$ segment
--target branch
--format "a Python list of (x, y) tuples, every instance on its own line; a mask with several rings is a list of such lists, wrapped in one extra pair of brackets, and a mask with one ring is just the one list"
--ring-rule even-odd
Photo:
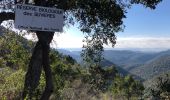
[(15, 18), (15, 13), (13, 12), (1, 12), (0, 15), (0, 23), (1, 23), (5, 20), (14, 20)]

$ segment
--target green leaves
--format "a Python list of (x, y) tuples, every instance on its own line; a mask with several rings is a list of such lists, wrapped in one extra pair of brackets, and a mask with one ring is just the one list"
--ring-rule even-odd
[(23, 89), (24, 82), (24, 78), (25, 72), (21, 69), (17, 71), (7, 68), (2, 68), (4, 69), (1, 69), (0, 73), (0, 77), (4, 79), (1, 79), (0, 82), (0, 98), (3, 97), (4, 97), (5, 100), (8, 99), (15, 99), (20, 98), (22, 89)]
[(31, 49), (32, 43), (28, 44), (25, 43), (26, 41), (27, 40), (22, 37), (18, 35), (13, 32), (7, 31), (9, 32), (7, 32), (1, 36), (0, 37), (0, 48), (1, 46), (0, 50), (1, 60), (3, 60), (5, 65), (14, 69), (19, 69), (19, 67), (23, 67), (21, 68), (26, 69), (26, 67), (28, 64), (28, 60), (31, 55)]
[(130, 77), (129, 75), (124, 77), (119, 75), (118, 74), (115, 78), (115, 79), (111, 87), (111, 90), (115, 96), (118, 95), (122, 95), (120, 96), (125, 97), (129, 100), (130, 100), (131, 97), (135, 98), (133, 97), (136, 97), (137, 98), (143, 95), (144, 86), (140, 82), (133, 79), (131, 75)]
[[(100, 0), (96, 1), (94, 0), (90, 0), (84, 1), (84, 2), (80, 0), (77, 4), (78, 7), (79, 8), (74, 11), (73, 10), (73, 15), (77, 21), (79, 24), (80, 22), (80, 30), (84, 32), (86, 35), (85, 41), (86, 45), (84, 45), (85, 50), (84, 56), (87, 57), (94, 58), (90, 60), (92, 60), (96, 62), (95, 60), (99, 60), (100, 62), (100, 58), (98, 59), (95, 58), (102, 56), (101, 55), (102, 50), (103, 52), (103, 44), (107, 44), (111, 43), (113, 47), (114, 46), (116, 38), (114, 33), (119, 31), (123, 29), (123, 25), (122, 27), (123, 22), (122, 19), (125, 18), (125, 14), (124, 16), (125, 11), (114, 1), (106, 1)], [(96, 57), (94, 55), (100, 55)]]
[(143, 5), (152, 9), (155, 9), (157, 4), (158, 4), (163, 0), (131, 0), (131, 3), (139, 4), (143, 4)]
[(156, 100), (156, 98), (159, 99), (164, 100), (165, 98), (165, 100), (170, 98), (170, 78), (169, 77), (170, 73), (166, 73), (166, 74), (161, 75), (155, 78), (157, 79), (153, 80), (151, 84), (152, 84), (148, 89), (147, 93), (148, 92), (149, 92), (149, 96), (151, 96), (155, 97)]

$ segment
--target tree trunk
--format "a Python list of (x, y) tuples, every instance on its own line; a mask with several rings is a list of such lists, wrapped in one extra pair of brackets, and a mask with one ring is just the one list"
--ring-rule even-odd
[(42, 68), (42, 47), (40, 42), (37, 42), (36, 47), (35, 45), (34, 51), (31, 58), (28, 68), (25, 78), (25, 81), (23, 95), (23, 100), (27, 95), (28, 93), (31, 98), (32, 96), (32, 92), (36, 89), (39, 84), (40, 77)]
[(54, 34), (53, 32), (37, 32), (37, 35), (40, 42), (42, 46), (42, 56), (43, 54), (42, 59), (43, 68), (45, 72), (46, 85), (45, 90), (43, 93), (42, 98), (41, 96), (41, 100), (48, 100), (50, 96), (53, 91), (52, 75), (51, 72), (49, 60), (49, 59), (50, 43), (53, 38)]
[(45, 72), (46, 86), (43, 94), (41, 98), (41, 100), (48, 100), (51, 94), (53, 89), (52, 78), (50, 66), (49, 61), (49, 55), (50, 47), (50, 43), (53, 38), (54, 32), (44, 32), (38, 31), (37, 33), (38, 41), (36, 45), (32, 56), (30, 61), (28, 70), (26, 74), (24, 87), (23, 98), (24, 99), (27, 95), (28, 93), (29, 97), (30, 100), (33, 95), (32, 93), (34, 93), (35, 89), (38, 87), (41, 73), (42, 69), (42, 65)]
[[(54, 32), (49, 32), (37, 31), (36, 34), (38, 38), (38, 41), (36, 45), (32, 56), (30, 61), (28, 70), (26, 75), (24, 89), (23, 95), (23, 99), (25, 98), (27, 94), (30, 96), (30, 100), (31, 99), (33, 91), (38, 87), (41, 73), (42, 69), (42, 65), (45, 72), (46, 86), (44, 91), (42, 95), (40, 100), (48, 100), (50, 96), (53, 91), (53, 89), (52, 76), (50, 67), (49, 58), (50, 44), (53, 38), (54, 34)], [(42, 6), (48, 6), (46, 2), (46, 0), (35, 0), (35, 5)], [(25, 0), (26, 5), (27, 4), (29, 0)]]

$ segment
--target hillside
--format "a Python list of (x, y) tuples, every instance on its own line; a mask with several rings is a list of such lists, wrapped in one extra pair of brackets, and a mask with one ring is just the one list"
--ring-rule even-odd
[[(132, 67), (125, 67), (120, 65), (130, 64), (128, 66), (140, 64), (144, 65), (151, 62), (154, 64), (155, 58), (158, 64), (163, 63), (160, 66), (166, 65), (165, 64), (170, 58), (168, 55), (165, 60), (165, 56), (169, 52), (162, 52), (156, 55), (147, 53), (140, 52), (126, 51), (107, 51), (103, 52), (106, 53), (110, 60), (104, 59), (101, 66), (105, 66), (102, 68), (97, 66), (89, 70), (84, 67), (80, 64), (77, 64), (73, 57), (77, 59), (81, 59), (80, 56), (80, 51), (76, 51), (58, 50), (59, 52), (53, 49), (52, 49), (50, 53), (50, 57), (51, 61), (50, 60), (52, 71), (54, 84), (54, 98), (60, 96), (60, 98), (68, 98), (73, 97), (73, 93), (78, 95), (74, 95), (74, 100), (81, 99), (88, 100), (93, 96), (98, 97), (97, 92), (99, 91), (103, 91), (102, 93), (106, 92), (115, 94), (117, 90), (120, 91), (119, 97), (122, 93), (127, 94), (123, 91), (132, 87), (131, 95), (135, 98), (141, 96), (141, 94), (133, 94), (139, 92), (143, 92), (144, 88), (142, 84), (137, 81), (129, 75), (129, 68), (132, 70), (138, 70), (138, 68), (143, 68), (140, 66)], [(16, 98), (12, 100), (15, 100), (21, 96), (18, 94), (22, 92), (25, 72), (28, 66), (29, 61), (34, 43), (23, 38), (23, 37), (11, 32), (3, 34), (0, 38), (0, 77), (2, 77), (0, 85), (0, 98), (8, 98), (10, 93), (10, 98)], [(42, 74), (42, 79), (40, 82), (39, 92), (42, 92), (45, 85), (44, 78)], [(103, 100), (105, 96), (101, 96), (101, 100)], [(136, 75), (139, 80), (141, 77)], [(147, 55), (154, 55), (148, 57)], [(116, 64), (113, 63), (117, 60)], [(69, 54), (71, 56), (65, 56)], [(63, 92), (57, 92), (61, 90)], [(109, 93), (109, 97), (112, 98), (110, 95)], [(158, 58), (161, 56), (163, 58)], [(112, 59), (117, 59), (113, 61)], [(165, 71), (164, 69), (160, 71)], [(108, 95), (107, 93), (103, 95)], [(123, 98), (123, 94), (121, 97)], [(120, 64), (119, 66), (116, 65)], [(142, 87), (138, 88), (135, 87)], [(114, 67), (117, 66), (117, 68)], [(122, 89), (119, 88), (122, 87)], [(90, 90), (90, 95), (89, 93)]]
[(142, 79), (146, 80), (151, 78), (156, 75), (158, 75), (162, 73), (164, 73), (170, 70), (170, 50), (165, 51), (156, 53), (151, 53), (141, 52), (135, 51), (137, 52), (131, 51), (127, 51), (128, 50), (124, 51), (105, 51), (104, 54), (105, 59), (106, 59), (116, 64), (126, 71), (127, 72), (133, 75), (139, 79), (141, 78)]
[[(167, 76), (168, 74), (170, 76), (170, 71), (166, 71), (168, 72), (165, 72), (161, 74), (156, 75), (151, 78), (150, 79), (145, 81), (144, 83), (145, 87), (152, 87), (152, 85), (157, 84), (155, 82), (157, 81), (159, 77), (163, 77), (163, 78)], [(170, 81), (170, 77), (169, 78)]]
[(166, 55), (159, 57), (153, 60), (149, 63), (147, 63), (142, 66), (134, 68), (131, 70), (130, 69), (130, 73), (131, 73), (140, 77), (144, 79), (149, 79), (156, 75), (158, 75), (162, 73), (164, 73), (170, 70), (170, 56)]
[[(109, 59), (109, 61), (115, 62), (116, 64), (139, 79), (141, 78), (142, 79), (146, 80), (151, 78), (156, 75), (158, 75), (162, 73), (164, 73), (170, 70), (170, 50), (165, 51), (156, 53), (136, 52), (130, 51), (105, 51), (105, 58), (108, 59)], [(109, 52), (112, 53), (112, 57), (110, 57), (109, 56)], [(111, 59), (109, 58), (113, 58)]]
[[(127, 70), (129, 70), (134, 67), (136, 67), (149, 61), (155, 58), (158, 55), (155, 53), (148, 53), (136, 51), (124, 50), (105, 50), (103, 53), (104, 59), (110, 62), (122, 67), (123, 68)], [(81, 61), (80, 58), (81, 60), (80, 56), (81, 58), (80, 53), (82, 52), (78, 51), (70, 51), (62, 49), (58, 49), (59, 52), (67, 55), (70, 55), (75, 59), (79, 61), (77, 62)], [(107, 65), (106, 62), (105, 64)]]
[[(92, 97), (97, 99), (99, 96), (99, 94), (108, 95), (102, 93), (107, 92), (113, 93), (109, 91), (112, 87), (115, 77), (125, 80), (125, 78), (129, 78), (129, 80), (134, 80), (130, 83), (137, 85), (141, 85), (140, 84), (136, 84), (136, 80), (128, 76), (124, 77), (123, 76), (119, 76), (119, 72), (117, 70), (114, 66), (108, 67), (103, 68), (96, 66), (93, 67), (95, 68), (88, 69), (79, 64), (78, 65), (72, 57), (68, 56), (71, 53), (67, 51), (62, 51), (63, 54), (59, 53), (59, 52), (53, 49), (51, 49), (49, 57), (50, 57), (50, 64), (53, 77), (54, 91), (52, 98), (54, 100), (70, 100), (69, 98), (73, 98), (71, 100), (90, 100)], [(22, 91), (23, 91), (24, 85), (24, 79), (25, 75), (31, 55), (32, 49), (35, 43), (32, 42), (25, 39), (17, 34), (13, 32), (9, 32), (0, 36), (0, 78), (1, 76), (0, 83), (0, 98), (2, 98), (5, 100), (20, 100)], [(44, 89), (45, 85), (45, 77), (43, 72), (40, 78), (40, 83), (36, 90), (32, 93), (36, 94), (29, 100), (40, 100), (40, 96)], [(105, 63), (109, 65), (107, 66), (113, 65), (111, 64), (113, 63), (106, 60), (102, 63)], [(103, 100), (105, 96), (100, 95), (101, 100)], [(68, 55), (62, 55), (65, 53)], [(137, 96), (135, 95), (131, 94), (135, 97)], [(140, 90), (138, 91), (142, 91), (144, 90)], [(109, 96), (109, 98), (113, 98), (111, 97)], [(126, 87), (129, 88), (130, 86)]]
[(148, 61), (152, 59), (156, 56), (155, 53), (147, 53), (136, 51), (123, 50), (119, 51), (115, 50), (111, 50), (109, 51), (105, 51), (104, 54), (104, 58), (118, 65), (119, 66), (120, 66), (129, 71), (129, 70), (139, 66), (146, 63)]
[[(122, 72), (124, 74), (128, 74), (130, 73), (137, 77), (138, 79), (142, 78), (144, 79), (148, 79), (155, 75), (160, 74), (169, 70), (170, 70), (170, 50), (160, 52), (154, 53), (156, 52), (142, 52), (138, 51), (122, 50), (105, 50), (103, 54), (105, 59), (102, 63), (103, 66), (109, 66), (113, 64), (114, 65), (118, 66), (118, 70), (119, 68), (121, 73)], [(64, 53), (62, 54), (66, 54), (70, 55), (80, 63), (81, 62), (80, 51), (74, 51), (60, 50), (58, 51)]]
[(71, 51), (63, 49), (56, 49), (57, 51), (65, 55), (69, 55), (74, 58), (77, 62), (81, 63), (82, 60), (80, 54), (82, 52), (78, 51)]

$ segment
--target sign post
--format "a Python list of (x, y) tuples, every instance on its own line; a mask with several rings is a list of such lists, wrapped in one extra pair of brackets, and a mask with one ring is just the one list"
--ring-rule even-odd
[(63, 10), (54, 8), (43, 7), (30, 5), (17, 4), (15, 8), (15, 28), (19, 29), (30, 30), (41, 31), (62, 32), (63, 30), (63, 24), (64, 20), (63, 15)]

